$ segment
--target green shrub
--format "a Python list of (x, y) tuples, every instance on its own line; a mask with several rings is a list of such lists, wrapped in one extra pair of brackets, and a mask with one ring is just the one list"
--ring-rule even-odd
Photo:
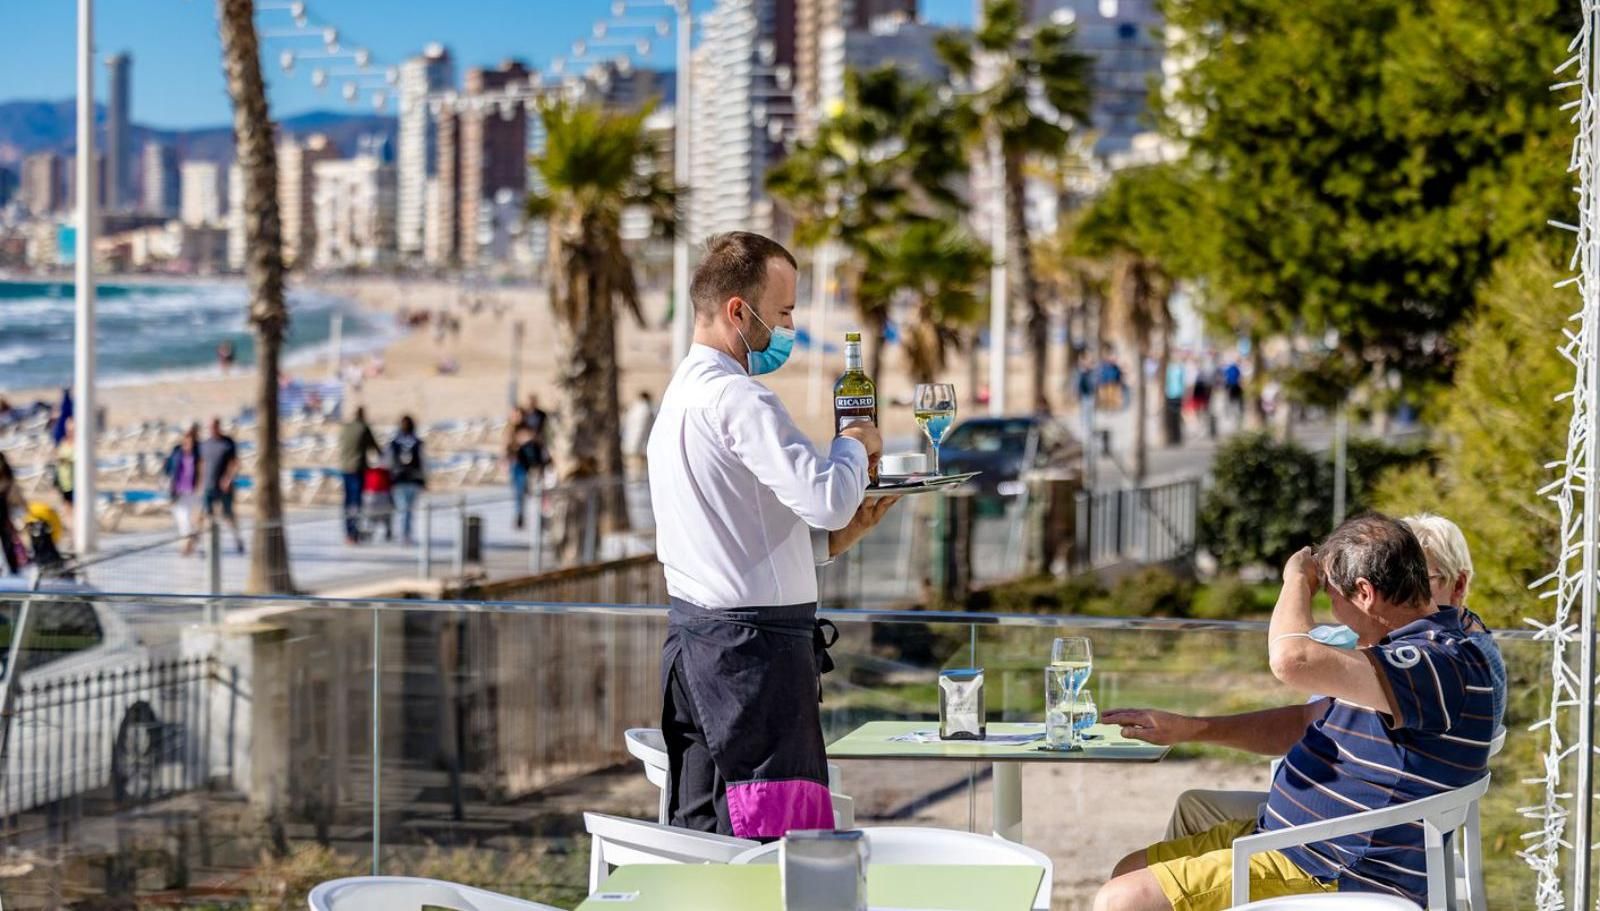
[(1194, 582), (1169, 570), (1157, 567), (1147, 567), (1119, 580), (1100, 606), (1104, 615), (1143, 617), (1187, 617), (1196, 587)]
[(1270, 594), (1263, 600), (1263, 591), (1267, 586), (1252, 585), (1233, 575), (1223, 575), (1197, 590), (1189, 605), (1189, 616), (1197, 619), (1218, 620), (1231, 620), (1257, 616), (1270, 611), (1273, 605)]

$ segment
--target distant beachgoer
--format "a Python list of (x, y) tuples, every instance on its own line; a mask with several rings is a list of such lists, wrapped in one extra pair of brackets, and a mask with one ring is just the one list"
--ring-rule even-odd
[(538, 394), (530, 394), (526, 406), (523, 410), (523, 424), (533, 433), (534, 437), (542, 443), (546, 441), (546, 432), (550, 414), (540, 407)]
[(547, 451), (543, 443), (530, 427), (525, 412), (519, 410), (513, 413), (512, 420), (508, 422), (506, 452), (515, 505), (515, 528), (525, 528), (526, 507), (531, 479), (539, 478), (550, 461)]
[(622, 444), (624, 456), (632, 470), (642, 473), (646, 466), (646, 451), (649, 437), (655, 416), (655, 411), (651, 397), (647, 391), (642, 391), (624, 416), (622, 430)]
[(19, 573), (24, 561), (24, 555), (20, 539), (13, 521), (13, 514), (22, 512), (27, 508), (12, 468), (2, 452), (0, 455), (0, 553), (3, 557), (3, 564), (11, 575)]
[(225, 339), (217, 345), (217, 356), (220, 370), (225, 374), (230, 372), (236, 361), (236, 348), (233, 341)]
[(166, 460), (163, 471), (169, 482), (171, 506), (178, 533), (184, 540), (180, 551), (185, 555), (193, 554), (196, 549), (196, 524), (200, 509), (200, 496), (203, 472), (200, 451), (199, 426), (193, 424), (185, 432)]
[(74, 503), (75, 463), (75, 451), (74, 442), (75, 420), (70, 414), (62, 422), (62, 437), (57, 443), (53, 459), (52, 481), (57, 491), (70, 511)]
[(407, 544), (413, 543), (413, 512), (415, 503), (426, 485), (426, 469), (423, 440), (416, 434), (415, 422), (411, 416), (407, 415), (401, 418), (398, 432), (390, 442), (388, 450), (388, 460), (392, 478), (395, 507), (401, 518), (402, 541)]
[(337, 446), (339, 465), (343, 480), (343, 505), (345, 521), (346, 542), (353, 545), (359, 542), (359, 524), (368, 453), (381, 454), (381, 450), (366, 419), (364, 407), (357, 407), (353, 418), (342, 427)]
[(201, 497), (203, 522), (225, 521), (232, 532), (237, 553), (245, 554), (245, 547), (234, 510), (235, 486), (240, 467), (237, 443), (224, 432), (220, 419), (213, 418), (210, 423), (209, 436), (200, 445), (201, 474), (204, 482)]

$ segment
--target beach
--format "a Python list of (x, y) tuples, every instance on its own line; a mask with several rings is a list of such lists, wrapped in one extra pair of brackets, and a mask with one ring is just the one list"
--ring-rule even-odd
[[(521, 401), (536, 393), (543, 408), (555, 413), (562, 402), (555, 378), (560, 347), (545, 288), (535, 286), (475, 287), (451, 282), (410, 278), (321, 279), (295, 284), (294, 288), (347, 300), (374, 317), (379, 330), (365, 352), (346, 355), (347, 372), (364, 365), (370, 375), (347, 387), (347, 404), (364, 405), (375, 426), (388, 426), (407, 413), (423, 425), (440, 420), (501, 419), (508, 413), (513, 364), (513, 324), (524, 323), (516, 384)], [(156, 420), (176, 422), (231, 416), (254, 403), (254, 369), (243, 363), (225, 374), (215, 366), (141, 380), (123, 379), (101, 385), (98, 396), (112, 428)], [(843, 369), (842, 334), (858, 327), (853, 314), (834, 309), (825, 332), (828, 350), (819, 354), (799, 346), (787, 367), (762, 379), (783, 398), (798, 422), (819, 442), (831, 435), (831, 385)], [(652, 325), (639, 327), (630, 316), (618, 319), (618, 355), (622, 408), (643, 390), (658, 400), (672, 372), (670, 333), (660, 325), (667, 305), (664, 290), (646, 291), (643, 308)], [(917, 433), (908, 403), (912, 387), (894, 346), (888, 346), (878, 383), (880, 420), (887, 436), (905, 438)], [(284, 372), (299, 380), (330, 380), (336, 372), (326, 345), (320, 353), (305, 353), (289, 359)], [(460, 331), (437, 338), (432, 323), (407, 332), (398, 325), (401, 313), (448, 314), (460, 322)], [(972, 392), (965, 356), (957, 354), (944, 378), (955, 383), (965, 405)], [(59, 389), (7, 390), (12, 403), (59, 399)], [(1025, 370), (1010, 371), (1009, 401), (1021, 405), (1026, 388)], [(809, 331), (818, 324), (805, 299), (795, 313), (796, 324)], [(441, 375), (438, 365), (447, 360), (458, 366), (453, 374)]]

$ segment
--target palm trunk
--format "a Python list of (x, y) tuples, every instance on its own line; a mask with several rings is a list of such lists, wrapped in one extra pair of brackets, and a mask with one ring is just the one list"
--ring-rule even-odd
[(1262, 350), (1262, 340), (1259, 335), (1252, 333), (1250, 337), (1251, 351), (1252, 376), (1249, 384), (1246, 388), (1245, 395), (1247, 406), (1247, 426), (1253, 429), (1263, 429), (1266, 425), (1266, 416), (1263, 402), (1262, 393), (1265, 377), (1265, 362)]
[(1171, 404), (1167, 389), (1167, 378), (1171, 363), (1172, 347), (1172, 331), (1171, 320), (1163, 302), (1159, 316), (1162, 332), (1160, 357), (1157, 372), (1157, 382), (1161, 391), (1162, 445), (1168, 448), (1178, 446), (1180, 442), (1178, 429), (1173, 423), (1168, 412)]
[(278, 407), (280, 350), (289, 319), (285, 301), (274, 128), (270, 118), (260, 65), (253, 0), (218, 0), (218, 15), (226, 80), (234, 111), (235, 154), (244, 175), (243, 213), (246, 244), (246, 274), (249, 293), (249, 319), (255, 334), (257, 362), (258, 457), (256, 475), (256, 518), (248, 584), (251, 593), (292, 593), (293, 587), (283, 520), (284, 509), (280, 475), (281, 443)]
[(1022, 156), (1008, 153), (1005, 162), (1005, 187), (1007, 198), (1007, 227), (1009, 256), (1014, 260), (1016, 277), (1025, 312), (1025, 327), (1030, 354), (1029, 368), (1032, 397), (1032, 411), (1037, 414), (1048, 414), (1051, 409), (1048, 391), (1049, 316), (1043, 305), (1032, 261), (1030, 239), (1026, 221), (1025, 181)]
[(1133, 367), (1135, 373), (1134, 392), (1133, 462), (1132, 471), (1135, 484), (1141, 484), (1145, 479), (1148, 461), (1147, 418), (1148, 381), (1145, 363), (1150, 338), (1146, 334), (1141, 336), (1136, 346), (1136, 361)]

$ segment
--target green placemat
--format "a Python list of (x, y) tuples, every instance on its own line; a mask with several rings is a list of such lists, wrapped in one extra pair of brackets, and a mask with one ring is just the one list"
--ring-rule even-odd
[[(578, 907), (578, 911), (782, 911), (779, 871), (775, 864), (742, 865), (633, 865), (617, 868), (601, 887), (600, 896), (611, 894), (633, 897), (609, 902), (593, 896)], [(1032, 906), (1044, 872), (1034, 866), (868, 865), (869, 902), (872, 906), (923, 911), (1028, 911)]]
[[(1171, 749), (1122, 737), (1119, 726), (1098, 724), (1088, 729), (1097, 739), (1085, 743), (1082, 749), (1065, 752), (1040, 750), (1038, 744), (992, 743), (977, 741), (935, 741), (925, 743), (897, 741), (892, 738), (920, 731), (938, 732), (936, 721), (878, 721), (865, 724), (828, 746), (829, 758), (844, 759), (966, 760), (1040, 762), (1155, 762), (1163, 758)], [(1043, 733), (1042, 723), (990, 723), (986, 733), (993, 735)]]

